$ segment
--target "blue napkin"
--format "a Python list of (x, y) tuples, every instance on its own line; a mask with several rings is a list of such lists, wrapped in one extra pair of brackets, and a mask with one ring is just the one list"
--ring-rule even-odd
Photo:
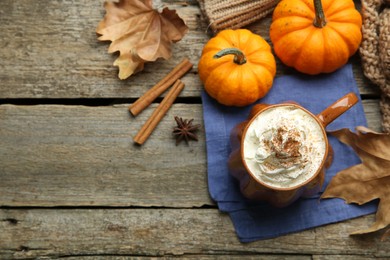
[[(230, 131), (237, 124), (246, 119), (253, 105), (239, 108), (225, 106), (218, 103), (203, 91), (202, 97), (204, 120), (206, 135), (208, 181), (209, 192), (212, 198), (217, 204), (220, 210), (229, 214), (234, 225), (237, 235), (241, 242), (249, 242), (262, 239), (266, 239), (323, 225), (357, 217), (375, 212), (377, 208), (377, 202), (373, 202), (360, 206), (346, 204), (344, 200), (338, 199), (319, 199), (320, 195), (307, 198), (302, 198), (286, 208), (275, 208), (266, 203), (248, 200), (240, 193), (238, 181), (231, 176), (227, 166), (228, 157), (231, 151), (229, 140)], [(276, 77), (273, 86), (268, 94), (257, 103), (273, 104), (288, 101), (296, 101), (314, 114), (318, 114), (334, 102), (349, 92), (353, 92), (360, 96), (354, 79), (351, 65), (348, 64), (334, 73), (314, 76), (302, 75), (284, 76)], [(330, 180), (337, 172), (361, 162), (352, 149), (338, 141), (335, 137), (328, 136), (331, 145), (334, 150), (334, 160), (332, 165), (326, 172), (324, 190)], [(366, 127), (366, 120), (361, 100), (359, 102), (329, 125), (326, 130), (334, 130), (342, 128), (348, 128), (354, 131), (355, 127), (361, 125)]]

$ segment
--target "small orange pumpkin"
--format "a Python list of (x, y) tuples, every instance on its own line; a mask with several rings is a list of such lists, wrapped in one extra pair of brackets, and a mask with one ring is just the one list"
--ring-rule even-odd
[(362, 39), (361, 29), (362, 23), (362, 19), (360, 14), (355, 8), (354, 2), (350, 0), (318, 0), (282, 0), (276, 7), (273, 13), (272, 21), (270, 29), (270, 37), (276, 54), (284, 64), (304, 73), (313, 75), (321, 73), (328, 73), (336, 70), (346, 64), (349, 58), (357, 51)]
[(222, 31), (207, 42), (203, 49), (201, 57), (198, 66), (198, 70), (199, 76), (204, 85), (205, 91), (220, 103), (229, 106), (243, 106), (251, 104), (267, 94), (272, 86), (276, 71), (276, 63), (269, 44), (260, 36), (246, 29), (240, 29), (234, 30), (228, 29)]

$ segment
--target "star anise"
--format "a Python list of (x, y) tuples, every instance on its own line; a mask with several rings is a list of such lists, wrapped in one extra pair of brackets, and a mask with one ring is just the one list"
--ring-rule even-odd
[(175, 116), (174, 118), (177, 124), (177, 125), (173, 130), (173, 135), (175, 136), (176, 140), (176, 145), (178, 145), (183, 139), (188, 145), (189, 140), (193, 140), (198, 141), (198, 136), (194, 133), (198, 130), (200, 126), (199, 124), (195, 125), (192, 124), (192, 123), (194, 119), (189, 119), (191, 120), (184, 119), (184, 121), (181, 117)]

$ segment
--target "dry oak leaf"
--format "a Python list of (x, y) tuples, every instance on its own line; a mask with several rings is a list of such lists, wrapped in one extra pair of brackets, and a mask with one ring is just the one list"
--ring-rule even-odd
[(143, 70), (145, 62), (151, 62), (160, 58), (169, 59), (171, 56), (171, 44), (181, 40), (188, 30), (188, 28), (184, 22), (178, 15), (175, 10), (171, 10), (164, 8), (161, 13), (157, 10), (153, 9), (152, 0), (121, 0), (118, 2), (105, 1), (104, 5), (106, 12), (105, 17), (101, 20), (96, 29), (97, 34), (101, 35), (97, 40), (104, 41), (111, 41), (108, 51), (109, 53), (120, 52), (119, 57), (115, 60), (114, 65), (119, 67), (119, 79), (125, 79), (137, 72)]
[[(377, 133), (365, 127), (356, 127), (356, 134), (348, 129), (341, 129), (330, 133), (336, 137), (342, 142), (352, 147), (361, 159), (362, 163), (351, 167), (341, 171), (333, 178), (323, 194), (321, 198), (331, 198), (338, 197), (343, 199), (348, 203), (364, 204), (375, 199), (379, 199), (379, 205), (376, 214), (376, 221), (368, 228), (354, 232), (352, 235), (369, 233), (383, 229), (390, 225), (390, 133)], [(382, 241), (390, 235), (390, 228), (382, 235)]]

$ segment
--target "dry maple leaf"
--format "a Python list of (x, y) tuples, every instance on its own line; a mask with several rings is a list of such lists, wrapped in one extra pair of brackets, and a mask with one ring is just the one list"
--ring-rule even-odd
[[(357, 231), (351, 234), (361, 234), (373, 232), (385, 228), (390, 225), (390, 134), (378, 133), (372, 131), (364, 127), (356, 127), (357, 132), (353, 133), (348, 129), (341, 129), (330, 133), (335, 136), (342, 142), (352, 147), (361, 159), (362, 163), (343, 170), (333, 177), (330, 183), (323, 194), (321, 198), (329, 198), (338, 197), (343, 199), (348, 203), (356, 203), (360, 205), (376, 199), (380, 199), (376, 215), (376, 221), (367, 229)], [(382, 237), (383, 240), (390, 235), (390, 228)]]
[(152, 0), (121, 0), (118, 2), (105, 2), (106, 15), (97, 27), (96, 32), (101, 35), (98, 39), (102, 41), (112, 41), (107, 52), (112, 53), (119, 51), (120, 55), (114, 63), (114, 65), (119, 67), (119, 79), (125, 79), (143, 69), (144, 63), (154, 61), (159, 58), (169, 59), (171, 56), (171, 44), (182, 39), (188, 29), (183, 20), (177, 14), (175, 10), (171, 10), (164, 8), (161, 13), (154, 9), (152, 5)]

